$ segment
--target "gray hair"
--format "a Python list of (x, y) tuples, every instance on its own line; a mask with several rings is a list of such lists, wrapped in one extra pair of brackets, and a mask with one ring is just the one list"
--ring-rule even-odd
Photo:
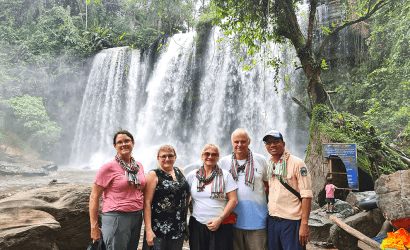
[(249, 142), (251, 141), (251, 139), (248, 134), (246, 130), (242, 128), (239, 128), (235, 130), (231, 135), (231, 141), (233, 140), (233, 136), (236, 132), (237, 133), (241, 132), (246, 134)]

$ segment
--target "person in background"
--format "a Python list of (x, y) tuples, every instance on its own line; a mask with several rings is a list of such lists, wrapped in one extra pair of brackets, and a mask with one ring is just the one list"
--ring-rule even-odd
[[(337, 187), (332, 184), (331, 185), (332, 179), (333, 178), (329, 177), (327, 179), (327, 184), (325, 188), (326, 193), (326, 197), (325, 201), (327, 202), (326, 208), (326, 212), (329, 213), (333, 213), (334, 211), (334, 205), (335, 201), (334, 194), (335, 189), (337, 189)], [(330, 211), (329, 208), (329, 204), (330, 206)]]
[(233, 250), (233, 229), (232, 224), (223, 224), (225, 218), (229, 216), (237, 203), (236, 191), (237, 186), (231, 175), (228, 171), (221, 169), (217, 164), (219, 157), (219, 149), (216, 145), (208, 143), (204, 147), (201, 153), (201, 157), (203, 164), (199, 169), (191, 172), (187, 175), (187, 180), (190, 186), (190, 191), (192, 200), (193, 210), (189, 223), (189, 229), (190, 235), (189, 244), (191, 250)]
[(146, 177), (147, 184), (145, 192), (144, 205), (144, 212), (145, 234), (142, 250), (178, 250), (182, 250), (187, 224), (187, 203), (189, 196), (189, 186), (187, 182), (182, 169), (174, 166), (177, 157), (174, 147), (167, 145), (159, 147), (157, 158), (159, 164), (158, 168), (150, 171)]
[(263, 138), (267, 151), (271, 155), (268, 167), (269, 189), (269, 197), (268, 206), (269, 210), (268, 227), (268, 250), (285, 250), (306, 249), (306, 245), (310, 240), (310, 235), (308, 223), (311, 207), (311, 201), (313, 194), (311, 184), (311, 177), (303, 160), (291, 155), (289, 151), (285, 149), (285, 144), (282, 134), (274, 130), (270, 130)]
[[(113, 160), (103, 165), (96, 174), (90, 197), (89, 206), (89, 210), (91, 226), (91, 237), (94, 241), (98, 241), (102, 235), (107, 250), (134, 250), (138, 248), (139, 241), (142, 222), (143, 194), (146, 183), (143, 167), (141, 163), (136, 161), (131, 155), (134, 145), (134, 140), (132, 134), (125, 130), (120, 130), (114, 134), (113, 143), (114, 147), (117, 151), (117, 154)], [(101, 230), (98, 226), (99, 199), (103, 194), (102, 217), (102, 225)]]
[(267, 240), (266, 231), (268, 215), (267, 202), (268, 181), (267, 176), (267, 164), (264, 156), (259, 154), (254, 153), (248, 148), (251, 140), (247, 133), (244, 129), (237, 129), (232, 133), (231, 140), (233, 148), (233, 153), (222, 158), (219, 162), (220, 166), (231, 173), (238, 186), (237, 193), (238, 204), (233, 211), (237, 216), (236, 222), (233, 226), (234, 230), (233, 245), (235, 250), (250, 250), (254, 249), (263, 250), (267, 249)]

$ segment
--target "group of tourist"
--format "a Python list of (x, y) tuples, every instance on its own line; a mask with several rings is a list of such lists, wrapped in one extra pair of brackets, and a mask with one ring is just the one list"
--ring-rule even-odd
[[(302, 160), (292, 155), (285, 148), (285, 143), (281, 132), (270, 130), (262, 139), (268, 152), (271, 156), (267, 164), (264, 156), (253, 152), (249, 148), (251, 140), (245, 129), (236, 129), (231, 138), (233, 149), (232, 154), (221, 158), (218, 146), (210, 143), (204, 146), (201, 153), (202, 164), (198, 169), (184, 175), (183, 169), (174, 166), (177, 156), (175, 149), (168, 145), (161, 146), (157, 152), (158, 168), (151, 170), (145, 177), (142, 164), (134, 159), (131, 154), (135, 142), (129, 131), (121, 130), (114, 135), (113, 144), (117, 152), (115, 159), (103, 165), (96, 175), (91, 194), (89, 207), (91, 227), (91, 237), (95, 242), (102, 238), (107, 250), (134, 250), (138, 248), (143, 217), (145, 225), (143, 249), (181, 250), (185, 239), (189, 238), (190, 250), (251, 250), (306, 249), (306, 244), (310, 241), (308, 223), (312, 197), (311, 178), (306, 166)], [(103, 195), (101, 229), (98, 224), (99, 199)], [(188, 227), (187, 216), (190, 201), (192, 201), (192, 209)]]

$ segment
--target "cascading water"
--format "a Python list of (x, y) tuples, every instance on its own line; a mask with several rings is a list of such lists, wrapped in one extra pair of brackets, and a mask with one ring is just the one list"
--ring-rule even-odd
[[(146, 171), (157, 166), (156, 154), (160, 145), (169, 144), (175, 147), (178, 156), (176, 165), (184, 167), (192, 163), (199, 163), (200, 151), (207, 142), (219, 144), (222, 156), (232, 152), (230, 139), (232, 132), (237, 128), (243, 128), (247, 130), (252, 140), (250, 146), (252, 151), (266, 155), (262, 139), (267, 130), (276, 129), (283, 133), (287, 149), (303, 159), (308, 140), (308, 130), (298, 128), (297, 123), (310, 123), (305, 114), (297, 116), (297, 105), (292, 102), (290, 97), (295, 94), (285, 90), (285, 80), (275, 82), (272, 69), (266, 69), (260, 65), (249, 71), (242, 71), (244, 62), (239, 62), (230, 43), (217, 42), (218, 37), (223, 35), (215, 27), (210, 34), (202, 54), (199, 58), (196, 49), (195, 33), (178, 34), (164, 40), (160, 49), (152, 48), (144, 53), (125, 47), (105, 50), (96, 55), (91, 70), (79, 118), (71, 154), (71, 166), (98, 168), (107, 160), (113, 158), (116, 152), (112, 144), (112, 136), (120, 127), (129, 131), (134, 135), (135, 143), (133, 155), (138, 161), (142, 162)], [(293, 66), (280, 69), (281, 79), (295, 82), (297, 78)], [(283, 48), (276, 46), (270, 53), (281, 55)]]
[[(338, 26), (343, 23), (346, 17), (342, 7), (341, 8), (340, 3), (334, 2), (319, 4), (317, 8), (317, 14), (316, 18), (317, 20), (316, 31), (314, 34), (314, 38), (318, 44), (324, 40), (325, 36), (321, 26), (327, 27), (331, 27), (334, 25)], [(349, 48), (349, 41), (352, 39), (347, 39), (348, 33), (348, 27), (339, 31), (337, 35), (327, 44), (327, 48), (324, 52), (324, 56), (329, 60), (342, 59), (348, 56), (352, 52)]]

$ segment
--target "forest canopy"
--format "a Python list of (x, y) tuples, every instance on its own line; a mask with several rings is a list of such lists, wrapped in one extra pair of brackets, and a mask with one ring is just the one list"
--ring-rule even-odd
[(132, 46), (136, 48), (146, 48), (162, 35), (167, 34), (172, 34), (192, 28), (193, 19), (195, 14), (194, 2), (190, 0), (162, 1), (150, 0), (107, 0), (103, 1), (99, 0), (86, 1), (72, 0), (33, 0), (29, 1), (23, 0), (5, 0), (0, 2), (0, 41), (12, 45), (24, 45), (31, 54), (38, 55), (47, 53), (52, 54), (69, 53), (82, 57), (91, 55), (104, 48), (123, 46)]

